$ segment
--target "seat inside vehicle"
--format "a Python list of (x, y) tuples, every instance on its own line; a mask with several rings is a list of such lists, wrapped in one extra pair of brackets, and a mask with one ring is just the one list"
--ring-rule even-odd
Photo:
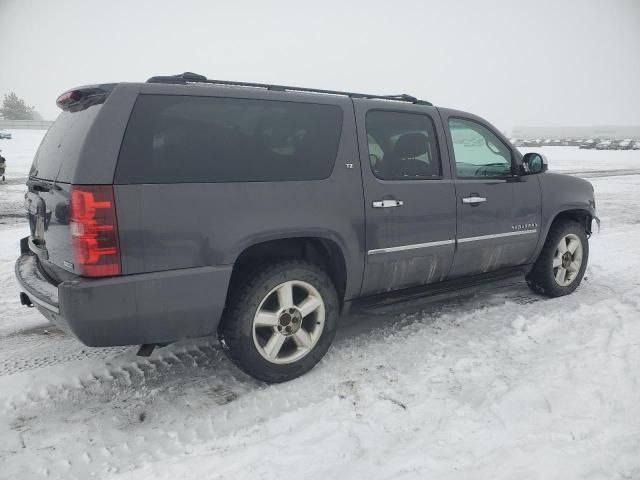
[(381, 167), (380, 172), (385, 178), (426, 177), (438, 176), (438, 172), (433, 169), (428, 153), (429, 151), (429, 140), (425, 134), (418, 132), (402, 134), (397, 140), (391, 151), (384, 156)]

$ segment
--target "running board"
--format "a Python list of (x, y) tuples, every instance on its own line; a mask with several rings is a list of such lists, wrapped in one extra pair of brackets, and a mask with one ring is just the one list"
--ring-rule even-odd
[(361, 298), (352, 301), (342, 310), (344, 314), (357, 315), (382, 309), (386, 310), (390, 308), (403, 306), (408, 303), (418, 301), (427, 303), (472, 294), (489, 283), (494, 286), (512, 281), (517, 278), (524, 279), (525, 275), (529, 273), (532, 265), (525, 265), (488, 273), (454, 279), (423, 286), (410, 288)]

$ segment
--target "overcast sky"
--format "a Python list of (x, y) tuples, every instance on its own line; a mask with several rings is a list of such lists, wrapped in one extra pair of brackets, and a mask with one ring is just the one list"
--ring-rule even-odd
[(58, 114), (54, 99), (65, 90), (78, 85), (116, 81), (143, 81), (153, 75), (193, 71), (213, 78), (275, 83), (383, 94), (409, 93), (439, 105), (473, 111), (505, 130), (517, 125), (628, 124), (640, 125), (640, 0), (558, 0), (358, 1), (244, 1), (176, 0), (170, 1), (0, 0), (0, 94), (14, 91), (50, 120)]

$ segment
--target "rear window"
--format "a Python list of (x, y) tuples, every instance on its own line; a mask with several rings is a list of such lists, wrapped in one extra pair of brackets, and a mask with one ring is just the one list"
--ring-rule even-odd
[(30, 172), (30, 176), (46, 180), (55, 180), (65, 183), (71, 182), (80, 155), (80, 151), (89, 130), (102, 105), (95, 105), (76, 112), (62, 112), (47, 132), (35, 156)]
[(342, 110), (338, 106), (317, 104), (210, 97), (143, 95), (138, 98), (127, 127), (116, 170), (116, 183), (181, 183), (314, 180), (326, 178), (330, 175), (336, 158), (342, 124)]

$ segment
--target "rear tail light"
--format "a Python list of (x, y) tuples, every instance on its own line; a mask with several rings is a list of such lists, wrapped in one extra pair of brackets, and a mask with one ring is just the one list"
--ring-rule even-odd
[(121, 275), (121, 267), (116, 212), (112, 185), (88, 186), (73, 186), (71, 188), (71, 230), (76, 269), (80, 275), (91, 277), (100, 277)]

